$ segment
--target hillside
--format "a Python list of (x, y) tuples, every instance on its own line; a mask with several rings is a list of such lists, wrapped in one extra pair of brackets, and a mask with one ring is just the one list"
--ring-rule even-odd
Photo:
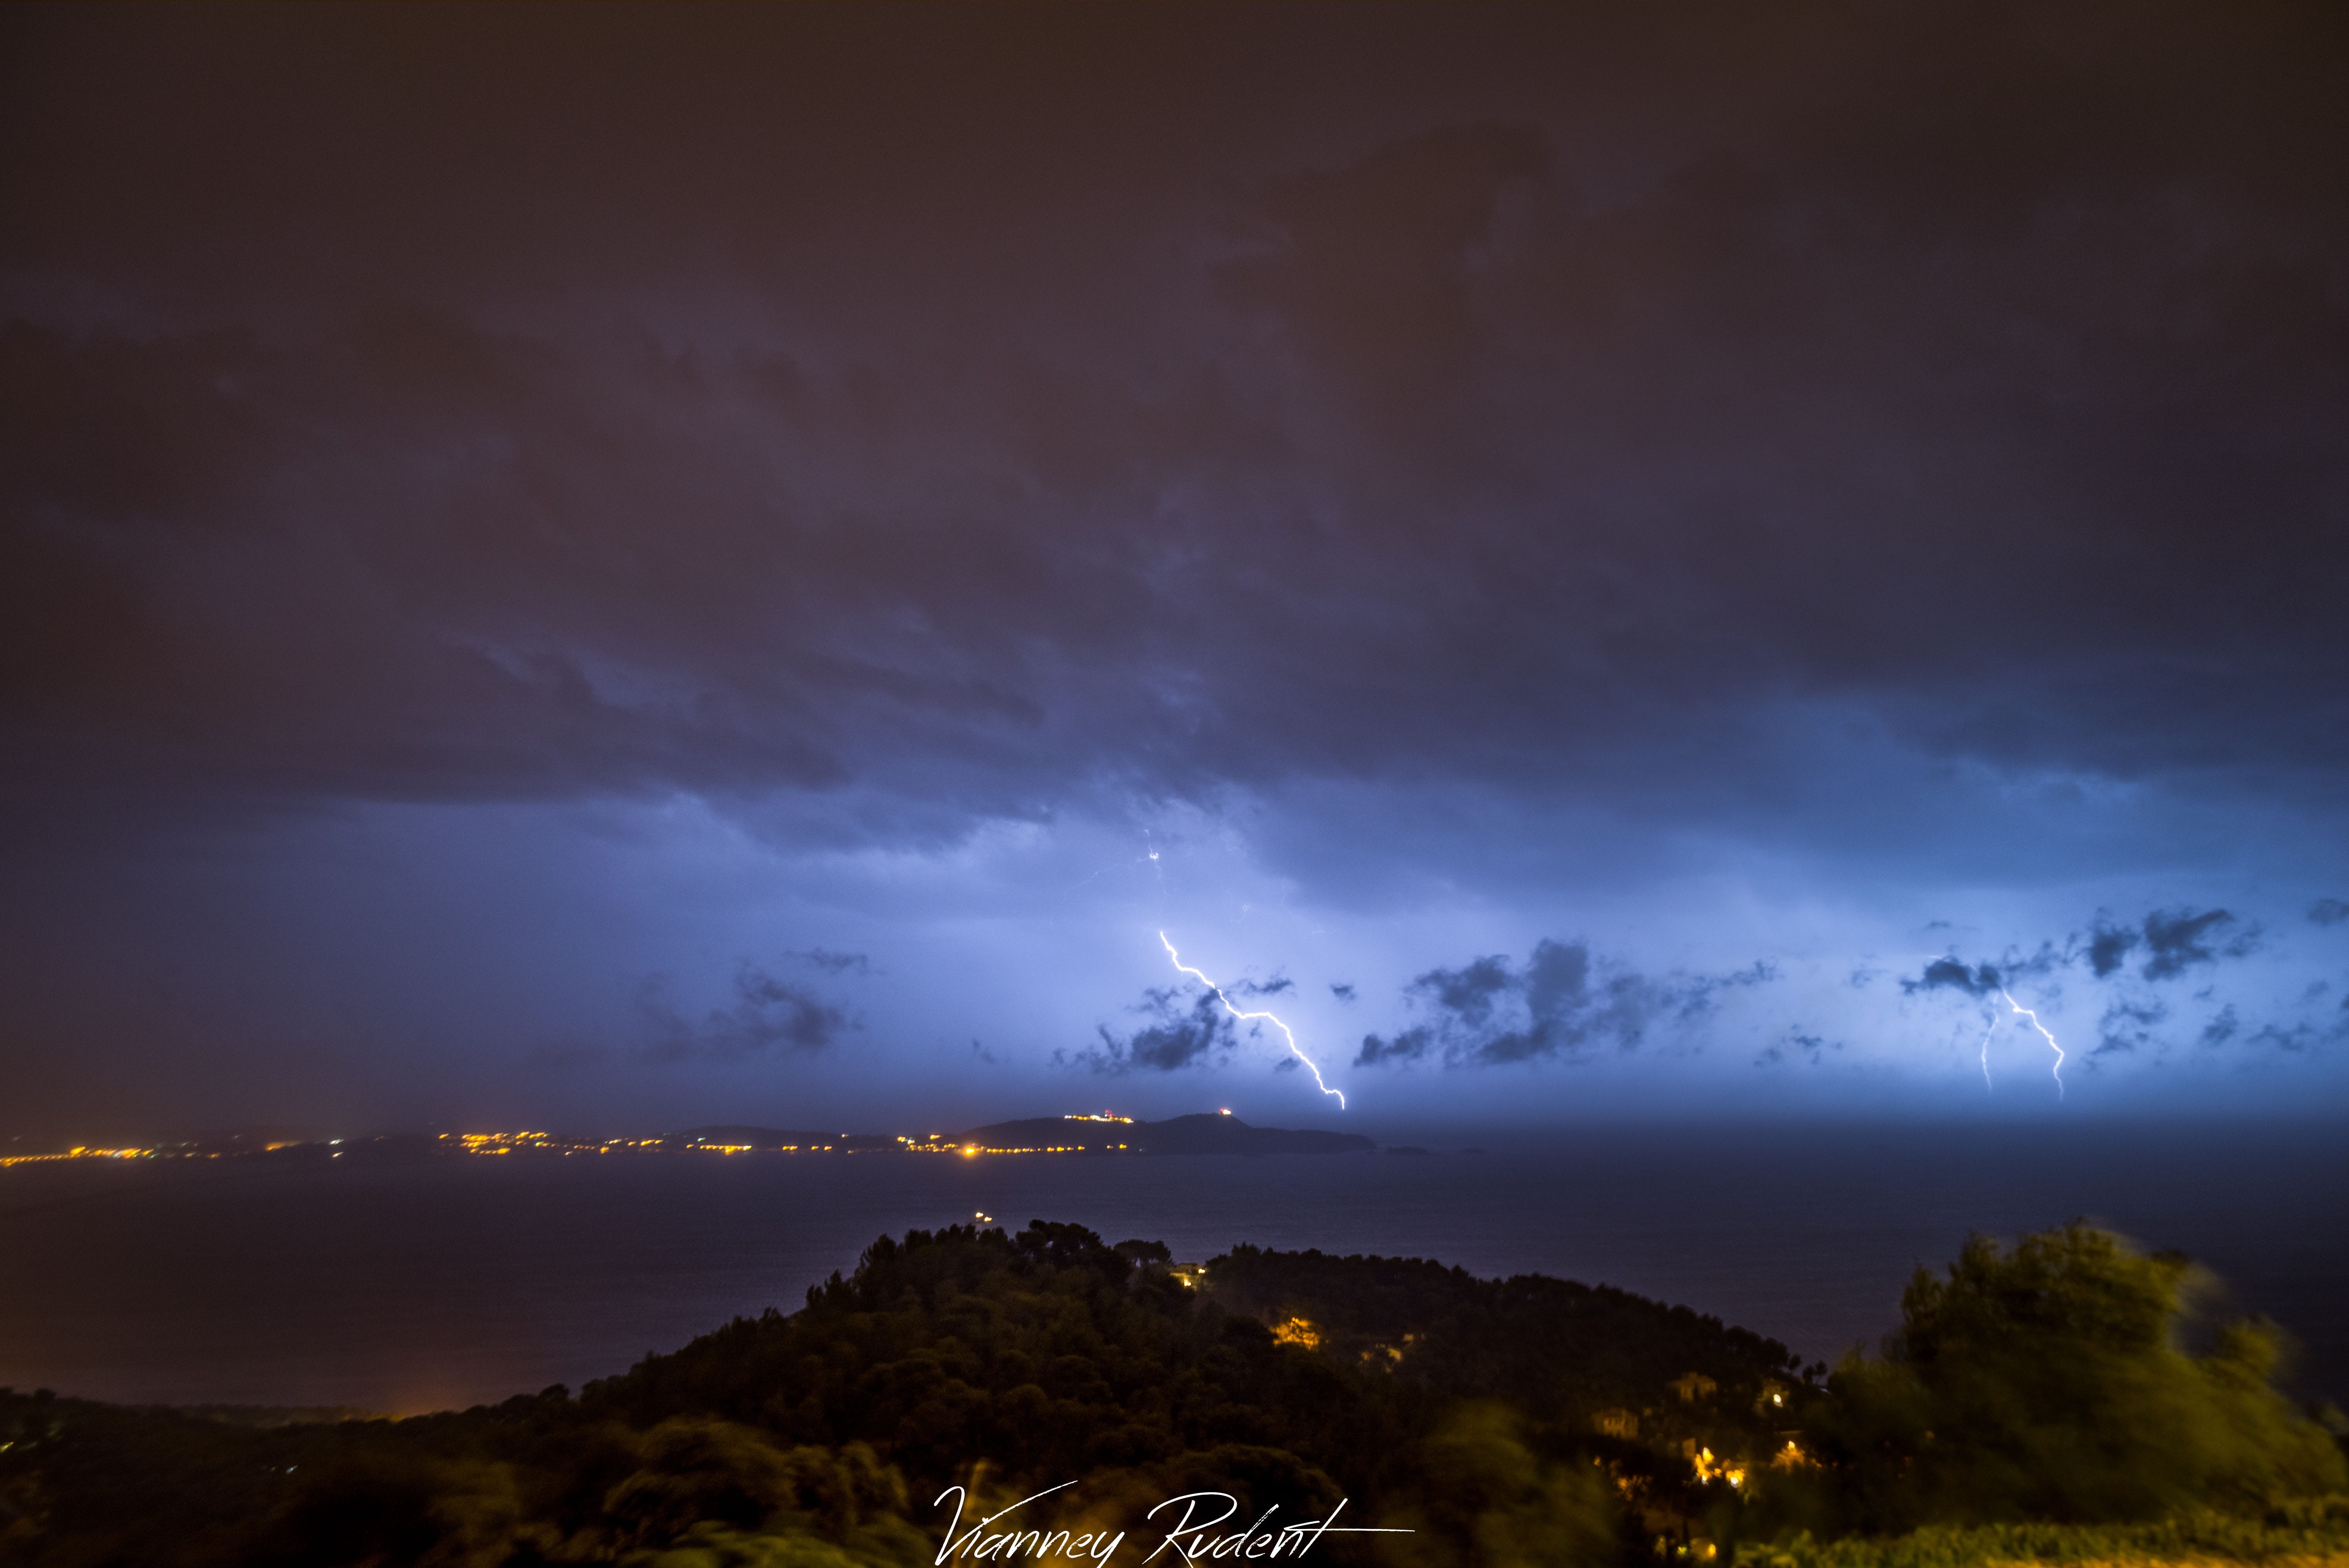
[(956, 1136), (956, 1142), (993, 1150), (1055, 1148), (1168, 1155), (1230, 1154), (1249, 1156), (1367, 1152), (1376, 1148), (1372, 1140), (1360, 1134), (1257, 1127), (1226, 1113), (1201, 1113), (1156, 1121), (1107, 1122), (1059, 1117), (1026, 1119), (977, 1128)]
[[(1149, 1511), (1169, 1498), (1219, 1492), (1275, 1531), (1333, 1518), (1397, 1534), (1330, 1537), (1312, 1554), (1331, 1563), (1603, 1567), (1734, 1558), (1767, 1568), (1958, 1568), (2018, 1556), (2312, 1560), (2349, 1550), (2344, 1465), (2331, 1439), (2269, 1390), (2259, 1329), (2240, 1326), (2201, 1360), (2169, 1347), (2185, 1269), (2077, 1225), (2028, 1239), (2010, 1254), (1971, 1244), (1945, 1284), (1921, 1274), (1908, 1300), (1899, 1361), (1847, 1363), (1824, 1385), (1776, 1343), (1681, 1307), (1539, 1275), (1485, 1281), (1431, 1262), (1238, 1248), (1196, 1269), (1172, 1266), (1164, 1246), (1038, 1221), (1016, 1233), (963, 1226), (875, 1240), (854, 1270), (810, 1289), (803, 1310), (744, 1318), (591, 1386), (409, 1420), (255, 1426), (0, 1389), (0, 1560), (42, 1567), (612, 1563), (647, 1568), (906, 1568), (937, 1561), (953, 1499), (999, 1511), (1027, 1497), (1025, 1526), (1119, 1540), (1097, 1558), (1141, 1563), (1163, 1539)], [(2044, 1456), (2025, 1473), (2007, 1455)]]

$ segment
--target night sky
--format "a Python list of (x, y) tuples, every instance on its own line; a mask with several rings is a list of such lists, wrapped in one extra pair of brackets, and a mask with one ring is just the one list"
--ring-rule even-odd
[[(278, 1122), (343, 1131), (460, 1125), (655, 1130), (714, 1120), (903, 1130), (1107, 1105), (1152, 1116), (1225, 1106), (1266, 1125), (1384, 1127), (1713, 1115), (2040, 1118), (2339, 1109), (2349, 1078), (2349, 21), (2336, 7), (2019, 7), (36, 10), (0, 16), (0, 1133), (85, 1135)], [(1161, 932), (1244, 1008), (1278, 1012), (1350, 1107), (1174, 970)]]

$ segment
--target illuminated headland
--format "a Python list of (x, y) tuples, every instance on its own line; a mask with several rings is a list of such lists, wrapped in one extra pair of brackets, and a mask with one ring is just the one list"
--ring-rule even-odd
[(213, 1160), (274, 1153), (295, 1150), (316, 1150), (331, 1155), (356, 1141), (344, 1139), (307, 1140), (285, 1136), (257, 1137), (234, 1133), (215, 1138), (152, 1144), (104, 1147), (76, 1145), (50, 1150), (0, 1154), (0, 1169), (22, 1166), (44, 1166), (76, 1161), (143, 1161), (181, 1160)]
[(589, 1138), (533, 1130), (326, 1139), (233, 1137), (146, 1146), (78, 1146), (52, 1151), (0, 1156), (0, 1167), (96, 1160), (141, 1161), (268, 1156), (319, 1161), (419, 1154), (489, 1157), (856, 1155), (942, 1155), (968, 1159), (1010, 1155), (1127, 1155), (1326, 1153), (1369, 1152), (1376, 1145), (1360, 1134), (1254, 1127), (1226, 1109), (1152, 1122), (1108, 1110), (1001, 1122), (963, 1131), (891, 1134), (779, 1129), (744, 1125), (706, 1126), (656, 1137)]

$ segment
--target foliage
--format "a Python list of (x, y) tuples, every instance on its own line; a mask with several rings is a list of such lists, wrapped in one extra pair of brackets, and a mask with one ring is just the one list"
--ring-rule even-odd
[(2124, 1525), (2009, 1524), (1968, 1527), (1930, 1526), (1899, 1537), (1852, 1537), (1822, 1543), (1805, 1533), (1787, 1542), (1739, 1553), (1739, 1568), (1971, 1568), (1987, 1564), (2235, 1562), (2249, 1563), (2337, 1560), (2349, 1553), (2349, 1497), (2275, 1511), (2263, 1519), (2202, 1511), (2151, 1522)]
[(1416, 1495), (1383, 1514), (1382, 1523), (1413, 1531), (1410, 1536), (1386, 1538), (1384, 1554), (1391, 1563), (1432, 1568), (1516, 1568), (1610, 1563), (1619, 1553), (1615, 1506), (1596, 1462), (1545, 1456), (1530, 1438), (1524, 1416), (1506, 1406), (1480, 1402), (1459, 1408), (1426, 1444)]
[[(2338, 1546), (2349, 1522), (2334, 1505), (2277, 1503), (2341, 1486), (2339, 1452), (2271, 1392), (2272, 1337), (2235, 1325), (2199, 1357), (2176, 1347), (2189, 1271), (2076, 1225), (2001, 1251), (1974, 1243), (1943, 1281), (1920, 1275), (1888, 1358), (1847, 1362), (1825, 1389), (1805, 1380), (1784, 1346), (1682, 1309), (1540, 1277), (1485, 1282), (1428, 1262), (1238, 1250), (1196, 1272), (1173, 1269), (1164, 1247), (1039, 1222), (1016, 1233), (963, 1227), (876, 1240), (852, 1274), (825, 1281), (799, 1313), (742, 1319), (571, 1397), (560, 1387), (490, 1407), (397, 1421), (239, 1424), (0, 1390), (0, 1556), (45, 1568), (421, 1563), (441, 1567), (600, 1563), (650, 1568), (909, 1568), (932, 1562), (957, 1497), (975, 1519), (1050, 1488), (1019, 1516), (1038, 1528), (1133, 1532), (1118, 1562), (1148, 1555), (1153, 1506), (1187, 1492), (1229, 1493), (1240, 1522), (1330, 1519), (1413, 1533), (1329, 1537), (1317, 1560), (1473, 1568), (1631, 1563), (1713, 1542), (1777, 1568), (1923, 1568), (2015, 1557), (2226, 1556), (2250, 1560)], [(1988, 1527), (1819, 1543), (1816, 1537), (1938, 1522)], [(1823, 1464), (1776, 1468), (1795, 1421)], [(1599, 1434), (1599, 1410), (1638, 1416), (1638, 1436)], [(2148, 1520), (2189, 1506), (2168, 1522), (2083, 1530), (2093, 1520)]]
[(870, 1443), (903, 1471), (916, 1492), (933, 1496), (975, 1460), (990, 1460), (1008, 1482), (1047, 1484), (1237, 1445), (1286, 1449), (1359, 1478), (1375, 1468), (1398, 1434), (1375, 1391), (1327, 1360), (1278, 1346), (1261, 1325), (1198, 1299), (1162, 1270), (1141, 1270), (1081, 1227), (1037, 1223), (1013, 1236), (962, 1227), (876, 1241), (850, 1279), (837, 1275), (811, 1292), (805, 1312), (744, 1320), (585, 1391), (582, 1408), (636, 1425), (690, 1411), (747, 1423), (797, 1443)]
[(2322, 1494), (2349, 1487), (2340, 1450), (2322, 1429), (2296, 1413), (2271, 1385), (2279, 1353), (2275, 1331), (2261, 1324), (2226, 1325), (2202, 1357), (2180, 1348), (2193, 1274), (2182, 1258), (2136, 1253), (2112, 1236), (2077, 1222), (2001, 1248), (1988, 1238), (1972, 1238), (1943, 1280), (1920, 1269), (1903, 1296), (1903, 1323), (1885, 1358), (1849, 1357), (1829, 1381), (1833, 1398), (1814, 1407), (1808, 1432), (1815, 1449), (1836, 1465), (1852, 1522), (1878, 1531), (1938, 1522), (2149, 1521), (2182, 1508), (2255, 1512), (2277, 1498)]
[(1266, 1251), (1242, 1244), (1207, 1269), (1206, 1283), (1214, 1300), (1269, 1323), (1301, 1315), (1316, 1325), (1325, 1348), (1463, 1398), (1509, 1400), (1582, 1427), (1601, 1408), (1653, 1405), (1671, 1379), (1695, 1371), (1719, 1385), (1711, 1405), (1755, 1432), (1767, 1430), (1767, 1420), (1748, 1419), (1765, 1379), (1795, 1383), (1798, 1360), (1785, 1346), (1682, 1306), (1668, 1306), (1620, 1290), (1533, 1275), (1489, 1281), (1427, 1261)]

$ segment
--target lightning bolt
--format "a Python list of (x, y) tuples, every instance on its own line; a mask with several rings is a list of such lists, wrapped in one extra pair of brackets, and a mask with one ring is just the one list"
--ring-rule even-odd
[(1992, 1088), (1991, 1075), (1987, 1060), (1987, 1047), (1994, 1033), (2000, 1020), (1993, 1015), (1982, 1044), (1981, 1052), (1981, 1063), (1987, 1092)]
[(2060, 1070), (2066, 1058), (2065, 1054), (2050, 1031), (2040, 1022), (2035, 1012), (2018, 1004), (2002, 986), (2000, 994), (2009, 1004), (2013, 1012), (2027, 1018), (2031, 1024), (2046, 1040), (2056, 1056), (2052, 1070), (2059, 1093), (2059, 1100), (2064, 1098), (2064, 1088)]
[(1159, 934), (1174, 965), (1181, 972), (1194, 978), (1208, 989), (1236, 1019), (1241, 1021), (1269, 1021), (1282, 1032), (1291, 1051), (1312, 1073), (1322, 1094), (1339, 1099), (1341, 1109), (1347, 1106), (1343, 1092), (1330, 1088), (1324, 1080), (1319, 1068), (1299, 1047), (1289, 1026), (1268, 1011), (1245, 1012), (1237, 1008), (1218, 986), (1201, 971), (1183, 963), (1175, 947), (1162, 931)]

